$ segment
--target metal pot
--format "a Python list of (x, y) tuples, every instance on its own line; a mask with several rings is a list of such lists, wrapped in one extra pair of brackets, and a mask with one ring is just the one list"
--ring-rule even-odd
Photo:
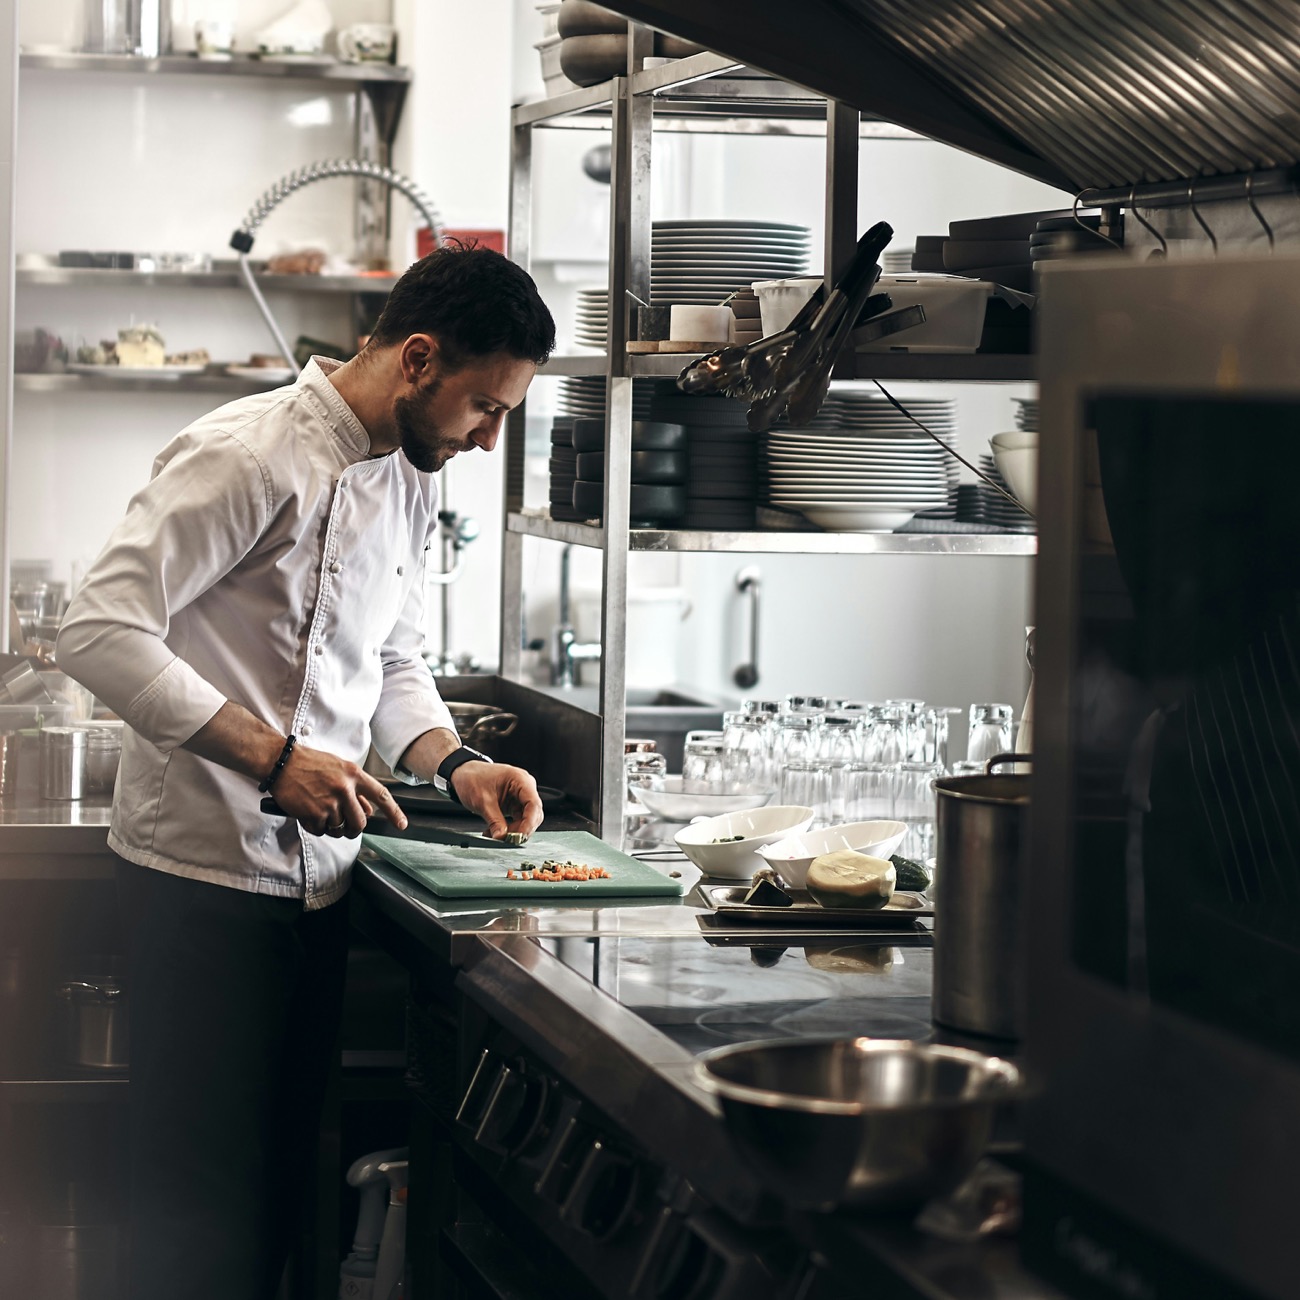
[(494, 706), (464, 702), (446, 702), (463, 744), (482, 751), (492, 758), (497, 759), (501, 758), (499, 742), (513, 733), (518, 725), (517, 715), (499, 709)]
[(933, 1018), (940, 1024), (972, 1034), (1012, 1040), (1022, 1036), (1024, 1021), (1025, 966), (1022, 927), (1022, 901), (1031, 777), (1024, 775), (995, 775), (994, 767), (1029, 760), (1026, 755), (1000, 755), (990, 760), (984, 775), (943, 778), (935, 781), (937, 837), (933, 895), (935, 908)]
[(105, 977), (92, 980), (67, 980), (58, 986), (57, 995), (64, 1007), (64, 1056), (68, 1062), (81, 1068), (106, 1071), (125, 1069), (128, 1064), (128, 1007), (125, 988), (115, 977)]

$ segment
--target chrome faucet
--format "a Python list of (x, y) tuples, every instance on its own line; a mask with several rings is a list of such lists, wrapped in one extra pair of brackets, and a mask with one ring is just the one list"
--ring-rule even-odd
[(570, 618), (570, 572), (572, 545), (566, 543), (561, 553), (558, 619), (552, 642), (551, 675), (552, 684), (569, 689), (578, 685), (578, 666), (581, 662), (597, 660), (602, 656), (600, 642), (579, 643)]

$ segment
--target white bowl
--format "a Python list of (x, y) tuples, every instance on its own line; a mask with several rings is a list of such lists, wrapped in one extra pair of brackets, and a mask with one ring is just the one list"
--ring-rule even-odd
[(1036, 449), (1039, 442), (1039, 434), (1037, 430), (1012, 430), (993, 435), (990, 439), (990, 445), (995, 451), (1000, 449), (1005, 450)]
[(809, 866), (816, 857), (843, 849), (850, 849), (876, 857), (888, 859), (902, 841), (907, 829), (904, 823), (891, 820), (875, 820), (830, 826), (822, 830), (793, 835), (758, 848), (757, 853), (778, 872), (787, 885), (799, 889), (805, 888)]
[(993, 463), (1021, 504), (1029, 511), (1036, 511), (1039, 498), (1039, 447), (999, 447), (996, 441), (993, 445)]
[[(807, 830), (815, 812), (809, 807), (781, 805), (724, 814), (695, 822), (676, 834), (675, 841), (689, 859), (707, 875), (732, 879), (748, 879), (764, 864), (755, 851), (762, 846)], [(742, 834), (740, 841), (728, 838)], [(726, 843), (716, 843), (718, 839), (729, 839)]]
[(767, 805), (775, 794), (775, 789), (770, 787), (747, 787), (721, 794), (683, 792), (681, 775), (655, 777), (650, 784), (636, 787), (637, 797), (653, 815), (671, 821), (686, 822), (696, 817), (710, 817), (724, 813), (758, 808)]

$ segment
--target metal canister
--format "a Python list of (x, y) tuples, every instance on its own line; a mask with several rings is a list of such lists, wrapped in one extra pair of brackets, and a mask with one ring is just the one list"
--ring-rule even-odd
[(41, 794), (44, 799), (69, 801), (82, 799), (87, 792), (87, 733), (85, 729), (72, 727), (49, 727), (41, 731)]
[(1022, 904), (1028, 840), (1030, 776), (985, 774), (944, 778), (936, 781), (937, 836), (934, 885), (935, 926), (932, 1016), (938, 1023), (970, 1034), (1018, 1040), (1024, 1027), (1025, 968)]

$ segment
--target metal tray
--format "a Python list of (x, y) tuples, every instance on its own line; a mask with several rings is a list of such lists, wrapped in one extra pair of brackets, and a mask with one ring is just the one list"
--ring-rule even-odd
[(792, 904), (784, 907), (759, 906), (743, 902), (750, 885), (741, 884), (700, 884), (699, 894), (720, 921), (783, 927), (849, 928), (874, 930), (907, 927), (920, 920), (933, 917), (934, 909), (927, 894), (902, 891), (895, 892), (889, 904), (879, 909), (826, 908), (814, 902), (805, 891), (791, 890)]

